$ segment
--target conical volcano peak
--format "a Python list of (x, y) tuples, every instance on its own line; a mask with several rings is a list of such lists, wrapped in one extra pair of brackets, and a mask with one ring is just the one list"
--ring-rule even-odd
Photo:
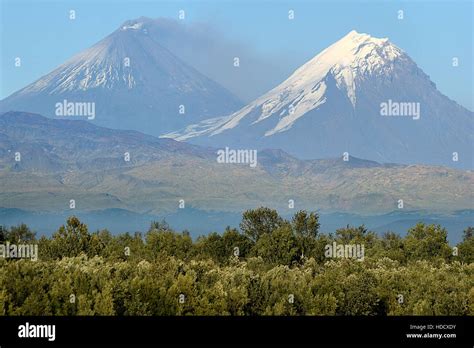
[[(358, 90), (358, 86), (374, 79), (391, 79), (396, 66), (403, 71), (413, 71), (417, 69), (413, 61), (399, 48), (394, 45), (386, 38), (375, 38), (369, 35), (352, 30), (346, 35), (325, 49), (300, 67), (286, 80), (242, 109), (226, 118), (222, 118), (211, 126), (205, 122), (200, 125), (192, 125), (182, 134), (178, 132), (168, 135), (176, 139), (181, 140), (206, 134), (214, 136), (233, 128), (237, 127), (242, 119), (251, 114), (256, 116), (252, 124), (275, 121), (262, 136), (268, 137), (288, 131), (300, 118), (308, 113), (321, 107), (328, 102), (330, 95), (341, 92), (352, 105), (352, 110), (356, 109)], [(331, 84), (335, 84), (337, 91), (328, 92)], [(420, 76), (425, 75), (419, 71)]]
[[(425, 161), (437, 164), (450, 164), (450, 157), (442, 154), (446, 152), (445, 143), (455, 146), (471, 156), (473, 136), (472, 112), (462, 108), (441, 94), (429, 78), (404, 51), (385, 38), (379, 38), (352, 30), (305, 63), (283, 82), (233, 114), (219, 118), (209, 119), (163, 136), (210, 146), (240, 146), (244, 143), (255, 148), (280, 148), (292, 155), (303, 158), (334, 157), (346, 151), (360, 158), (370, 158), (382, 162), (419, 163)], [(387, 118), (382, 112), (382, 106), (393, 101), (398, 105), (413, 105), (418, 111), (408, 112), (407, 117)]]
[[(0, 106), (2, 110), (22, 110), (35, 112), (54, 117), (62, 115), (56, 115), (54, 106), (61, 101), (88, 102), (95, 104), (97, 115), (95, 122), (102, 125), (151, 132), (157, 134), (181, 127), (193, 119), (199, 121), (207, 117), (221, 115), (235, 110), (242, 105), (240, 101), (224, 88), (179, 58), (159, 42), (161, 38), (159, 28), (163, 20), (140, 17), (125, 22), (109, 35), (92, 46), (78, 53), (46, 75), (2, 101)], [(184, 113), (187, 117), (175, 117)]]
[[(432, 163), (449, 163), (450, 159), (439, 155), (445, 150), (439, 139), (443, 138), (445, 144), (453, 144), (472, 155), (472, 113), (441, 95), (429, 78), (406, 53), (385, 38), (378, 38), (353, 30), (322, 51), (295, 71), (290, 77), (274, 88), (233, 114), (221, 118), (209, 119), (163, 136), (181, 140), (186, 140), (210, 146), (240, 146), (244, 141), (255, 148), (280, 148), (293, 155), (306, 158), (331, 157), (349, 150), (361, 158), (371, 158), (383, 162), (398, 162), (415, 163), (428, 159)], [(394, 101), (420, 108), (404, 118), (390, 119), (384, 116), (380, 108)], [(419, 138), (424, 145), (421, 152)], [(433, 156), (434, 148), (438, 154)]]

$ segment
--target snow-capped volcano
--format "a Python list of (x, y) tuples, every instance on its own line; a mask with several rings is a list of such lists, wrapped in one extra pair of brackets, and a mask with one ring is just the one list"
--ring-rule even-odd
[(156, 23), (153, 19), (141, 18), (125, 22), (118, 29), (96, 44), (73, 57), (50, 73), (3, 100), (0, 104), (1, 111), (17, 110), (41, 113), (47, 116), (56, 116), (55, 105), (64, 101), (95, 103), (95, 122), (109, 127), (141, 130), (148, 133), (157, 134), (176, 129), (192, 122), (197, 122), (207, 117), (225, 114), (235, 110), (242, 105), (238, 99), (225, 89), (180, 60), (175, 55), (160, 44), (160, 38), (154, 29)]
[[(297, 156), (308, 158), (331, 157), (347, 152), (355, 156), (379, 161), (409, 163), (429, 163), (472, 166), (473, 128), (473, 114), (441, 94), (427, 76), (405, 52), (393, 44), (386, 38), (376, 38), (352, 31), (296, 70), (287, 80), (230, 116), (209, 119), (189, 126), (180, 131), (163, 135), (178, 140), (187, 140), (200, 144), (224, 146), (228, 145), (281, 148)], [(414, 115), (384, 115), (383, 104), (409, 109)], [(463, 153), (463, 163), (452, 163), (452, 152)]]

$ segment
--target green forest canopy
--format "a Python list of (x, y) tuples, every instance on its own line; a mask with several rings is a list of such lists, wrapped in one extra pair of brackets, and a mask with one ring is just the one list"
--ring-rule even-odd
[[(24, 224), (10, 228), (0, 227), (0, 244), (34, 244), (38, 246), (38, 260), (0, 258), (0, 315), (474, 315), (474, 227), (466, 227), (462, 242), (452, 248), (447, 241), (447, 231), (439, 225), (418, 224), (409, 229), (404, 238), (390, 231), (380, 236), (362, 226), (341, 228), (330, 234), (319, 233), (319, 216), (316, 212), (298, 211), (290, 221), (281, 218), (275, 210), (262, 207), (243, 212), (240, 230), (228, 226), (222, 234), (212, 233), (193, 241), (188, 232), (174, 232), (166, 222), (153, 221), (146, 233), (112, 235), (107, 229), (90, 233), (86, 225), (73, 216), (50, 237), (39, 238)], [(333, 245), (363, 245), (364, 258), (328, 257), (324, 250)]]

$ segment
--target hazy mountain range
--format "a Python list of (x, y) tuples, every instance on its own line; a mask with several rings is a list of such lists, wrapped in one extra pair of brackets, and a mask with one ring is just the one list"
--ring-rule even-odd
[[(320, 209), (327, 212), (386, 213), (398, 209), (398, 200), (403, 198), (405, 210), (451, 211), (472, 208), (474, 177), (473, 172), (433, 166), (384, 164), (351, 157), (347, 162), (340, 158), (317, 160), (300, 160), (281, 150), (263, 150), (258, 152), (258, 165), (254, 168), (246, 164), (217, 163), (216, 149), (198, 147), (168, 139), (160, 139), (133, 131), (115, 130), (99, 127), (85, 121), (55, 120), (32, 114), (10, 112), (0, 116), (0, 194), (2, 206), (43, 211), (58, 211), (68, 208), (69, 200), (74, 198), (81, 209), (90, 210), (110, 208), (120, 208), (142, 213), (160, 214), (177, 211), (179, 199), (185, 199), (186, 206), (204, 210), (238, 212), (251, 207), (266, 205), (281, 209), (288, 209), (288, 200), (293, 199), (297, 208)], [(15, 152), (21, 153), (21, 161), (15, 161)], [(130, 161), (125, 161), (125, 153), (129, 153)]]
[[(289, 215), (297, 209), (321, 210), (329, 226), (354, 222), (372, 223), (374, 227), (413, 223), (422, 216), (429, 216), (431, 220), (440, 222), (441, 216), (452, 224), (467, 225), (473, 214), (461, 212), (473, 209), (474, 173), (437, 166), (384, 164), (351, 157), (346, 162), (341, 158), (314, 160), (300, 160), (281, 150), (263, 150), (258, 152), (258, 165), (254, 168), (244, 164), (217, 163), (216, 149), (201, 147), (168, 139), (161, 139), (134, 131), (106, 129), (81, 120), (57, 120), (30, 113), (10, 112), (0, 115), (0, 198), (3, 221), (33, 221), (39, 227), (50, 228), (50, 224), (69, 214), (83, 215), (100, 226), (98, 219), (102, 219), (103, 227), (124, 227), (134, 223), (141, 226), (152, 217), (166, 217), (178, 226), (188, 223), (200, 231), (236, 222), (243, 210), (262, 205), (276, 208), (284, 215)], [(70, 199), (75, 199), (75, 210), (69, 209)], [(294, 209), (289, 209), (289, 200), (294, 200)], [(403, 209), (399, 209), (399, 199), (403, 199)], [(180, 200), (184, 200), (184, 209), (179, 208)]]
[[(185, 223), (203, 232), (235, 223), (243, 210), (263, 206), (275, 207), (285, 217), (300, 209), (318, 210), (325, 216), (327, 228), (350, 223), (365, 223), (374, 228), (404, 228), (419, 220), (449, 223), (458, 232), (473, 219), (474, 186), (473, 159), (474, 130), (473, 113), (440, 93), (430, 79), (404, 51), (389, 41), (352, 31), (303, 65), (279, 85), (247, 105), (185, 61), (169, 49), (171, 37), (157, 21), (141, 18), (126, 22), (97, 44), (73, 57), (50, 73), (1, 101), (0, 128), (0, 217), (5, 221), (31, 221), (50, 232), (51, 222), (73, 213), (84, 214), (93, 221), (103, 221), (103, 227), (142, 225), (151, 218), (166, 217), (180, 225)], [(218, 150), (227, 148), (257, 151), (256, 166), (218, 162)], [(57, 106), (63, 103), (94, 103), (94, 116), (57, 114)], [(70, 208), (71, 199), (75, 202), (74, 212)]]
[[(299, 158), (318, 158), (339, 157), (345, 152), (352, 156), (381, 162), (434, 164), (469, 169), (473, 168), (474, 121), (473, 113), (440, 93), (430, 79), (403, 50), (389, 41), (352, 31), (300, 67), (282, 83), (245, 106), (227, 90), (186, 63), (167, 48), (177, 47), (169, 42), (175, 37), (184, 38), (187, 34), (172, 35), (177, 26), (167, 26), (160, 21), (142, 18), (125, 22), (114, 32), (90, 48), (76, 55), (53, 71), (0, 102), (0, 110), (6, 112), (11, 110), (35, 112), (51, 117), (55, 115), (56, 102), (94, 102), (96, 111), (91, 122), (111, 128), (139, 130), (146, 133), (214, 147), (227, 146), (252, 149), (279, 148)], [(190, 57), (179, 49), (180, 57)]]

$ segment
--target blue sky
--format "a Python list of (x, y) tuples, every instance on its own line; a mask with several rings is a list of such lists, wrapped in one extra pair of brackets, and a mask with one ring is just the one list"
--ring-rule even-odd
[[(284, 80), (292, 71), (326, 47), (353, 29), (378, 37), (386, 37), (407, 52), (431, 78), (441, 92), (473, 111), (473, 1), (282, 1), (238, 1), (234, 0), (198, 1), (118, 1), (102, 0), (64, 1), (0, 0), (1, 10), (0, 99), (32, 82), (83, 49), (90, 46), (116, 29), (126, 20), (142, 16), (177, 18), (180, 8), (186, 11), (185, 23), (205, 23), (211, 26), (224, 37), (243, 43), (254, 51), (255, 55), (279, 67), (272, 76), (270, 84)], [(22, 57), (22, 67), (17, 69), (14, 65), (15, 57)], [(288, 12), (291, 8), (296, 12), (294, 21), (288, 21)], [(459, 57), (459, 67), (452, 67), (452, 57)], [(76, 11), (76, 20), (70, 20), (68, 14), (71, 9)], [(398, 10), (404, 10), (404, 20), (397, 19)]]

